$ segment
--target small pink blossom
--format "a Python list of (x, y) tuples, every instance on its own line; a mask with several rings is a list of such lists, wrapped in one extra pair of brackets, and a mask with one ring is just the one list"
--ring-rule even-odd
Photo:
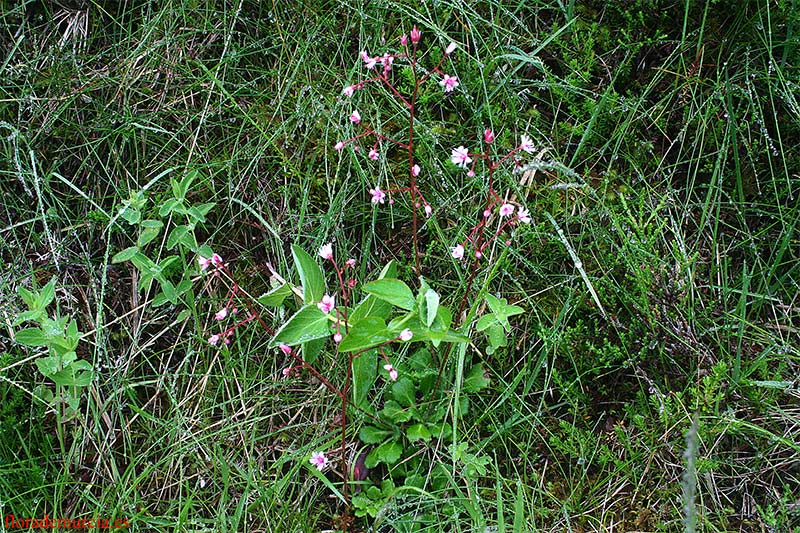
[(462, 259), (464, 255), (465, 251), (463, 245), (459, 244), (454, 247), (451, 248), (451, 254), (453, 258), (458, 259)]
[(432, 208), (430, 204), (425, 204), (424, 209), (424, 211), (426, 215), (426, 217), (430, 217), (432, 213)]
[(460, 146), (452, 150), (451, 159), (453, 163), (466, 169), (468, 164), (472, 162), (472, 160), (468, 154), (468, 150), (464, 146)]
[(521, 137), (521, 142), (518, 148), (528, 153), (532, 153), (534, 150), (534, 145), (532, 140), (528, 136), (523, 134)]
[(471, 169), (470, 169), (467, 174), (468, 177), (474, 177), (475, 175), (474, 171)]
[(208, 268), (211, 263), (211, 259), (200, 256), (198, 258), (198, 262), (201, 270), (205, 270)]
[(417, 43), (419, 42), (421, 38), (421, 32), (417, 28), (415, 24), (410, 32), (410, 36), (412, 43)]
[(377, 187), (374, 189), (370, 189), (370, 193), (372, 197), (371, 201), (373, 204), (384, 203), (386, 195), (386, 193)]
[(394, 56), (391, 55), (387, 53), (385, 53), (379, 60), (384, 66), (387, 71), (390, 70), (394, 60)]
[(291, 367), (287, 367), (283, 369), (282, 370), (282, 374), (284, 377), (288, 377), (291, 373), (292, 372), (292, 368)]
[(420, 165), (414, 164), (411, 170), (412, 175), (415, 177), (419, 176), (421, 169), (419, 166)]
[(491, 129), (487, 128), (484, 133), (484, 139), (487, 144), (489, 144), (493, 142), (495, 137), (493, 132)]
[(320, 471), (321, 471), (326, 467), (328, 463), (328, 459), (323, 452), (313, 452), (310, 459), (310, 463)]
[(368, 156), (371, 160), (375, 161), (379, 159), (379, 154), (374, 148), (369, 151)]
[(476, 256), (474, 257), (478, 259), (482, 258), (482, 252), (480, 251), (476, 251), (474, 255)]
[(319, 256), (326, 260), (332, 260), (333, 256), (332, 243), (327, 243), (320, 247), (318, 253)]
[(529, 211), (521, 206), (518, 209), (517, 215), (517, 219), (521, 222), (525, 224), (530, 224), (531, 220)]
[(499, 211), (500, 216), (506, 217), (511, 216), (514, 212), (514, 207), (512, 204), (506, 203), (501, 206), (501, 207)]
[(341, 141), (340, 141), (335, 144), (334, 149), (337, 151), (341, 151), (344, 147), (344, 143)]
[(361, 51), (360, 56), (365, 65), (366, 69), (373, 69), (377, 62), (377, 58), (373, 58), (368, 55), (366, 51)]
[(348, 85), (343, 89), (342, 94), (347, 97), (351, 97), (354, 93), (355, 89), (355, 85)]
[(459, 84), (457, 77), (445, 74), (443, 79), (438, 83), (443, 86), (445, 93), (453, 91)]
[(227, 317), (228, 313), (228, 311), (227, 307), (220, 309), (215, 315), (215, 319), (219, 321), (220, 321)]
[(354, 268), (356, 264), (356, 260), (354, 258), (350, 258), (346, 261), (345, 265), (349, 268)]
[(453, 53), (457, 47), (457, 45), (455, 42), (451, 42), (447, 47), (445, 50), (445, 55), (449, 55)]
[(395, 382), (398, 378), (398, 371), (391, 364), (385, 364), (383, 368), (389, 373), (390, 379)]
[(220, 335), (216, 334), (209, 337), (208, 341), (212, 346), (216, 346), (218, 343), (220, 339)]
[(334, 309), (335, 305), (335, 296), (326, 295), (323, 296), (322, 301), (317, 303), (317, 307), (324, 313), (330, 313)]
[(218, 266), (223, 264), (223, 260), (221, 256), (215, 253), (214, 253), (211, 258), (211, 262), (214, 266)]
[(413, 336), (413, 332), (410, 329), (406, 328), (399, 335), (399, 337), (402, 341), (407, 342), (411, 340)]
[(358, 110), (354, 110), (352, 114), (350, 116), (350, 121), (356, 124), (360, 123), (361, 119), (360, 112), (359, 114)]
[(283, 353), (287, 355), (291, 354), (292, 349), (291, 348), (291, 347), (285, 344), (281, 344), (280, 343), (279, 348)]
[(408, 41), (408, 37), (405, 34), (400, 37), (400, 44), (404, 46), (406, 46)]
[(339, 343), (342, 341), (343, 337), (341, 334), (342, 333), (337, 332), (333, 337), (334, 342), (338, 344)]
[(485, 209), (483, 213), (484, 218), (489, 218), (491, 215), (491, 210), (489, 209)]

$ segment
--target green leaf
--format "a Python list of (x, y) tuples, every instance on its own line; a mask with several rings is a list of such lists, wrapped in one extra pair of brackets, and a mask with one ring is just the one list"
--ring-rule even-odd
[(91, 382), (93, 378), (93, 373), (91, 369), (91, 365), (85, 361), (77, 361), (68, 367), (49, 376), (57, 385), (72, 387), (81, 387), (88, 386)]
[(391, 424), (398, 424), (409, 421), (414, 414), (408, 409), (403, 409), (401, 405), (394, 400), (387, 400), (384, 405), (384, 408), (381, 412), (381, 417)]
[(21, 330), (15, 334), (15, 341), (20, 344), (33, 347), (40, 346), (45, 346), (48, 344), (48, 340), (43, 331), (39, 328), (28, 328)]
[(395, 464), (401, 457), (403, 450), (402, 446), (398, 443), (393, 441), (389, 441), (380, 445), (369, 453), (365, 461), (366, 468), (373, 468), (382, 462), (388, 465)]
[(429, 327), (431, 326), (436, 317), (439, 307), (440, 296), (435, 291), (429, 288), (424, 294), (425, 308), (423, 313), (421, 309), (420, 315), (424, 323)]
[(476, 324), (476, 331), (483, 331), (493, 325), (497, 324), (499, 325), (498, 321), (496, 316), (492, 313), (480, 317)]
[(315, 260), (304, 250), (298, 246), (293, 245), (292, 249), (295, 265), (299, 274), (304, 293), (304, 303), (309, 304), (320, 302), (325, 293), (326, 287), (324, 278), (321, 269)]
[(167, 239), (166, 245), (168, 249), (173, 249), (189, 232), (190, 228), (186, 225), (179, 225), (174, 228), (170, 233)]
[(36, 364), (38, 369), (44, 376), (49, 377), (55, 374), (60, 370), (61, 361), (62, 360), (58, 357), (49, 356), (51, 357), (43, 357), (36, 360)]
[(159, 216), (165, 218), (178, 208), (178, 206), (181, 206), (181, 200), (173, 198), (167, 200), (160, 206), (159, 211)]
[[(369, 316), (377, 316), (387, 320), (391, 312), (392, 305), (370, 294), (368, 294), (356, 307), (350, 314), (348, 319), (351, 323), (355, 323)], [(378, 279), (382, 279), (386, 277), (396, 277), (396, 265), (394, 261), (390, 261), (380, 272)]]
[(278, 331), (273, 341), (274, 345), (282, 343), (291, 346), (297, 345), (330, 335), (330, 321), (329, 316), (321, 311), (317, 306), (312, 304), (302, 308), (289, 319)]
[(462, 386), (462, 390), (467, 393), (475, 393), (485, 388), (490, 384), (490, 380), (484, 376), (485, 370), (481, 364), (477, 364), (470, 369), (464, 378)]
[(143, 228), (137, 240), (137, 245), (140, 249), (153, 240), (158, 237), (163, 226), (162, 221), (150, 220), (145, 220), (140, 224)]
[(303, 360), (310, 364), (314, 363), (321, 352), (326, 342), (326, 338), (320, 338), (305, 342), (301, 345), (301, 355)]
[(116, 254), (112, 258), (112, 263), (116, 264), (130, 260), (139, 252), (139, 248), (136, 246), (132, 246), (121, 251)]
[(214, 207), (215, 207), (216, 203), (212, 202), (207, 203), (203, 203), (192, 207), (203, 216), (207, 215)]
[(32, 321), (37, 322), (46, 316), (45, 312), (39, 309), (35, 309), (20, 313), (15, 319), (12, 323), (12, 326), (16, 326), (24, 322), (28, 321)]
[(406, 310), (413, 310), (415, 305), (415, 300), (411, 289), (403, 282), (397, 279), (391, 278), (383, 278), (364, 285), (363, 290), (391, 304)]
[(393, 399), (397, 401), (401, 406), (410, 407), (414, 405), (416, 401), (415, 392), (415, 388), (412, 380), (407, 377), (402, 377), (392, 385), (391, 390)]
[(408, 427), (406, 431), (406, 437), (412, 442), (418, 440), (422, 440), (426, 443), (431, 437), (431, 433), (425, 425), (421, 423), (417, 423)]
[(365, 444), (376, 444), (383, 441), (392, 434), (391, 431), (381, 429), (374, 426), (363, 426), (359, 433), (359, 439)]
[(340, 344), (339, 348), (341, 352), (350, 352), (357, 351), (373, 347), (395, 338), (397, 335), (390, 331), (382, 318), (373, 316), (364, 319), (353, 325)]
[(37, 293), (29, 290), (24, 287), (19, 286), (17, 290), (18, 295), (21, 297), (28, 307), (28, 308), (32, 310), (36, 310), (37, 306)]
[(129, 205), (123, 210), (121, 217), (126, 220), (130, 225), (136, 224), (140, 221), (141, 217), (141, 212), (137, 209)]
[(37, 300), (37, 308), (43, 310), (54, 300), (55, 296), (55, 284), (56, 280), (54, 276), (40, 291)]
[(264, 294), (257, 298), (257, 301), (262, 305), (269, 307), (281, 307), (285, 298), (289, 296), (292, 292), (291, 286), (287, 283), (281, 285)]
[(369, 410), (369, 393), (375, 383), (377, 374), (377, 364), (375, 351), (368, 351), (353, 358), (353, 373), (352, 377), (353, 381), (353, 401), (355, 406), (365, 410)]
[(172, 305), (176, 305), (178, 301), (177, 298), (177, 294), (174, 286), (171, 282), (167, 280), (160, 281), (161, 288), (166, 297)]

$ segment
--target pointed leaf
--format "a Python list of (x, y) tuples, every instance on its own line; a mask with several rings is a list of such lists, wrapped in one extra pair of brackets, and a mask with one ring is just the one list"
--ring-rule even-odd
[(390, 331), (382, 318), (373, 316), (364, 319), (353, 325), (348, 333), (341, 342), (339, 348), (343, 352), (350, 352), (357, 351), (373, 347), (395, 338), (397, 335)]
[(139, 252), (139, 248), (137, 246), (133, 246), (121, 251), (116, 254), (112, 257), (112, 263), (116, 264), (130, 260)]
[(285, 298), (289, 296), (292, 292), (291, 286), (287, 283), (285, 283), (258, 297), (257, 301), (263, 305), (269, 307), (281, 307)]
[(33, 347), (40, 346), (44, 346), (48, 344), (48, 340), (43, 331), (39, 328), (27, 328), (20, 331), (15, 334), (15, 341), (20, 344)]
[(281, 343), (293, 346), (330, 335), (330, 320), (328, 315), (324, 313), (314, 305), (309, 305), (302, 308), (285, 323), (278, 331), (272, 343), (278, 344)]
[(363, 290), (393, 305), (409, 311), (414, 309), (415, 301), (412, 291), (405, 283), (397, 279), (391, 278), (384, 278), (369, 283), (364, 286)]
[(377, 375), (377, 365), (376, 352), (373, 350), (360, 354), (353, 359), (353, 401), (355, 406), (365, 410), (369, 410), (369, 394), (375, 383)]
[(304, 250), (298, 246), (292, 245), (292, 252), (304, 292), (304, 303), (309, 304), (320, 302), (325, 293), (326, 288), (324, 278), (321, 269), (315, 260)]

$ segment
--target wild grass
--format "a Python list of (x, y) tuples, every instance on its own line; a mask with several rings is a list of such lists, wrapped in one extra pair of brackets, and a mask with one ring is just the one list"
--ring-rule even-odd
[[(430, 96), (419, 115), (418, 155), (431, 179), (422, 185), (436, 213), (420, 230), (423, 272), (452, 306), (470, 274), (448, 251), (479, 217), (485, 178), (454, 171), (448, 153), (462, 143), (477, 144), (484, 127), (492, 127), (504, 147), (527, 131), (538, 143), (538, 163), (521, 173), (502, 172), (497, 189), (530, 208), (534, 223), (507, 248), (498, 244), (476, 275), (475, 292), (498, 294), (523, 307), (508, 346), (489, 355), (482, 332), (444, 369), (447, 380), (470, 363), (483, 362), (492, 383), (457, 420), (451, 413), (456, 391), (445, 387), (455, 437), (430, 441), (419, 452), (445, 467), (446, 487), (396, 495), (375, 516), (357, 519), (353, 531), (796, 531), (800, 528), (799, 347), (800, 106), (798, 102), (800, 7), (793, 1), (688, 2), (683, 0), (478, 2), (261, 3), (252, 1), (159, 3), (132, 1), (117, 3), (24, 1), (6, 4), (0, 16), (0, 239), (3, 328), (0, 343), (0, 515), (127, 518), (135, 531), (322, 531), (342, 526), (341, 478), (309, 469), (306, 457), (316, 449), (339, 449), (336, 399), (314, 379), (282, 380), (284, 361), (257, 327), (239, 334), (230, 350), (215, 350), (204, 341), (222, 292), (209, 287), (186, 318), (170, 305), (153, 308), (151, 293), (137, 290), (137, 271), (110, 259), (137, 239), (119, 217), (125, 201), (142, 192), (157, 206), (168, 196), (169, 179), (195, 169), (201, 176), (189, 194), (194, 202), (217, 202), (199, 235), (223, 256), (250, 295), (269, 290), (270, 269), (291, 274), (291, 243), (312, 251), (330, 241), (358, 260), (359, 280), (396, 258), (402, 278), (413, 282), (409, 205), (373, 210), (367, 190), (392, 178), (395, 160), (376, 168), (334, 151), (352, 107), (341, 89), (362, 77), (358, 51), (383, 52), (416, 22), (430, 47), (460, 43), (452, 65), (462, 85), (451, 97)], [(37, 353), (14, 342), (13, 320), (24, 310), (16, 287), (42, 286), (55, 276), (59, 314), (76, 318), (85, 334), (78, 355), (93, 364), (98, 377), (82, 396), (80, 417), (67, 424), (64, 445), (59, 444), (54, 415), (33, 393), (47, 383), (33, 364)], [(447, 451), (455, 439), (489, 461), (485, 474), (472, 474)], [(378, 94), (358, 101), (390, 123), (403, 120), (402, 110)], [(377, 485), (389, 474), (380, 469), (371, 476)]]

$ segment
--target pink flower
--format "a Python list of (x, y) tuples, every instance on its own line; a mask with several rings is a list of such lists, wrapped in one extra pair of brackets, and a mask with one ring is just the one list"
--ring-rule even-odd
[(531, 154), (534, 150), (534, 145), (531, 139), (526, 135), (521, 135), (521, 141), (519, 147), (519, 149)]
[(334, 342), (338, 344), (339, 343), (342, 341), (343, 337), (341, 334), (342, 333), (337, 332), (333, 337)]
[(489, 218), (491, 215), (491, 210), (489, 209), (485, 209), (483, 213), (484, 218)]
[(377, 58), (372, 58), (368, 55), (366, 51), (361, 51), (360, 56), (363, 61), (364, 62), (367, 69), (373, 69), (375, 66), (377, 62)]
[(398, 371), (391, 364), (385, 364), (383, 368), (389, 373), (390, 379), (395, 382), (398, 378)]
[(417, 43), (420, 41), (421, 37), (421, 33), (417, 28), (415, 24), (410, 32), (410, 36), (412, 43)]
[(317, 307), (324, 313), (330, 313), (334, 309), (335, 305), (335, 296), (330, 296), (326, 294), (322, 298), (321, 302), (317, 303)]
[(354, 93), (355, 87), (354, 85), (348, 85), (343, 89), (342, 94), (347, 97), (351, 97)]
[(333, 258), (332, 244), (328, 243), (320, 247), (318, 252), (319, 256), (326, 260), (332, 260)]
[(209, 337), (208, 341), (212, 346), (216, 346), (218, 343), (220, 339), (220, 335), (216, 334)]
[(291, 373), (292, 369), (291, 367), (287, 367), (287, 368), (282, 369), (282, 374), (284, 377), (288, 377)]
[(291, 354), (292, 348), (285, 344), (281, 344), (280, 343), (279, 348), (283, 353), (287, 355)]
[(401, 45), (406, 46), (408, 41), (408, 37), (405, 34), (400, 37), (400, 41)]
[(420, 166), (416, 164), (412, 167), (411, 172), (414, 177), (420, 176), (419, 175), (421, 171)]
[(399, 335), (399, 337), (402, 341), (407, 342), (411, 340), (413, 336), (413, 332), (410, 329), (406, 328)]
[(517, 218), (519, 221), (525, 224), (530, 224), (531, 220), (529, 211), (521, 206), (518, 209)]
[(375, 161), (379, 159), (379, 154), (374, 148), (369, 151), (368, 156), (371, 160)]
[(501, 206), (501, 207), (499, 211), (500, 215), (500, 216), (507, 217), (513, 214), (514, 210), (514, 206), (512, 204), (506, 203)]
[(464, 146), (460, 146), (457, 148), (452, 150), (451, 159), (453, 163), (466, 169), (467, 165), (473, 161), (468, 154), (468, 150)]
[(450, 55), (457, 48), (457, 44), (455, 42), (451, 42), (447, 47), (445, 51), (445, 55)]
[(445, 93), (453, 91), (459, 84), (457, 77), (445, 74), (443, 79), (438, 83), (444, 87), (444, 91)]
[(451, 248), (451, 254), (453, 258), (458, 259), (462, 259), (464, 255), (465, 251), (463, 245), (459, 244), (454, 247)]
[(198, 263), (201, 270), (206, 270), (211, 263), (210, 259), (199, 256), (197, 260), (198, 260)]
[(370, 193), (372, 197), (371, 201), (373, 204), (384, 203), (386, 195), (380, 188), (376, 187), (375, 189), (370, 189)]
[(432, 208), (430, 204), (425, 204), (424, 209), (424, 211), (426, 215), (426, 217), (430, 217), (432, 213)]
[(487, 128), (484, 133), (484, 139), (487, 144), (488, 144), (492, 143), (495, 137), (493, 132), (491, 129)]
[(360, 123), (361, 119), (360, 113), (356, 110), (354, 110), (352, 114), (350, 116), (350, 121), (356, 124)]
[(482, 252), (480, 251), (476, 251), (474, 255), (476, 256), (474, 257), (478, 259), (482, 258)]
[(310, 459), (310, 463), (320, 471), (321, 471), (327, 466), (328, 462), (327, 458), (323, 452), (313, 452)]
[(211, 262), (214, 266), (218, 266), (223, 264), (223, 260), (219, 254), (214, 253), (211, 258)]
[(219, 311), (215, 314), (215, 319), (219, 321), (222, 320), (227, 317), (228, 313), (228, 311), (227, 306)]
[(474, 177), (475, 175), (474, 171), (470, 169), (467, 174), (468, 177)]
[(356, 261), (354, 258), (350, 258), (346, 261), (345, 265), (350, 268), (351, 268), (355, 267), (356, 263)]
[(343, 149), (344, 145), (345, 144), (341, 141), (340, 141), (335, 144), (334, 148), (336, 151), (340, 151)]

